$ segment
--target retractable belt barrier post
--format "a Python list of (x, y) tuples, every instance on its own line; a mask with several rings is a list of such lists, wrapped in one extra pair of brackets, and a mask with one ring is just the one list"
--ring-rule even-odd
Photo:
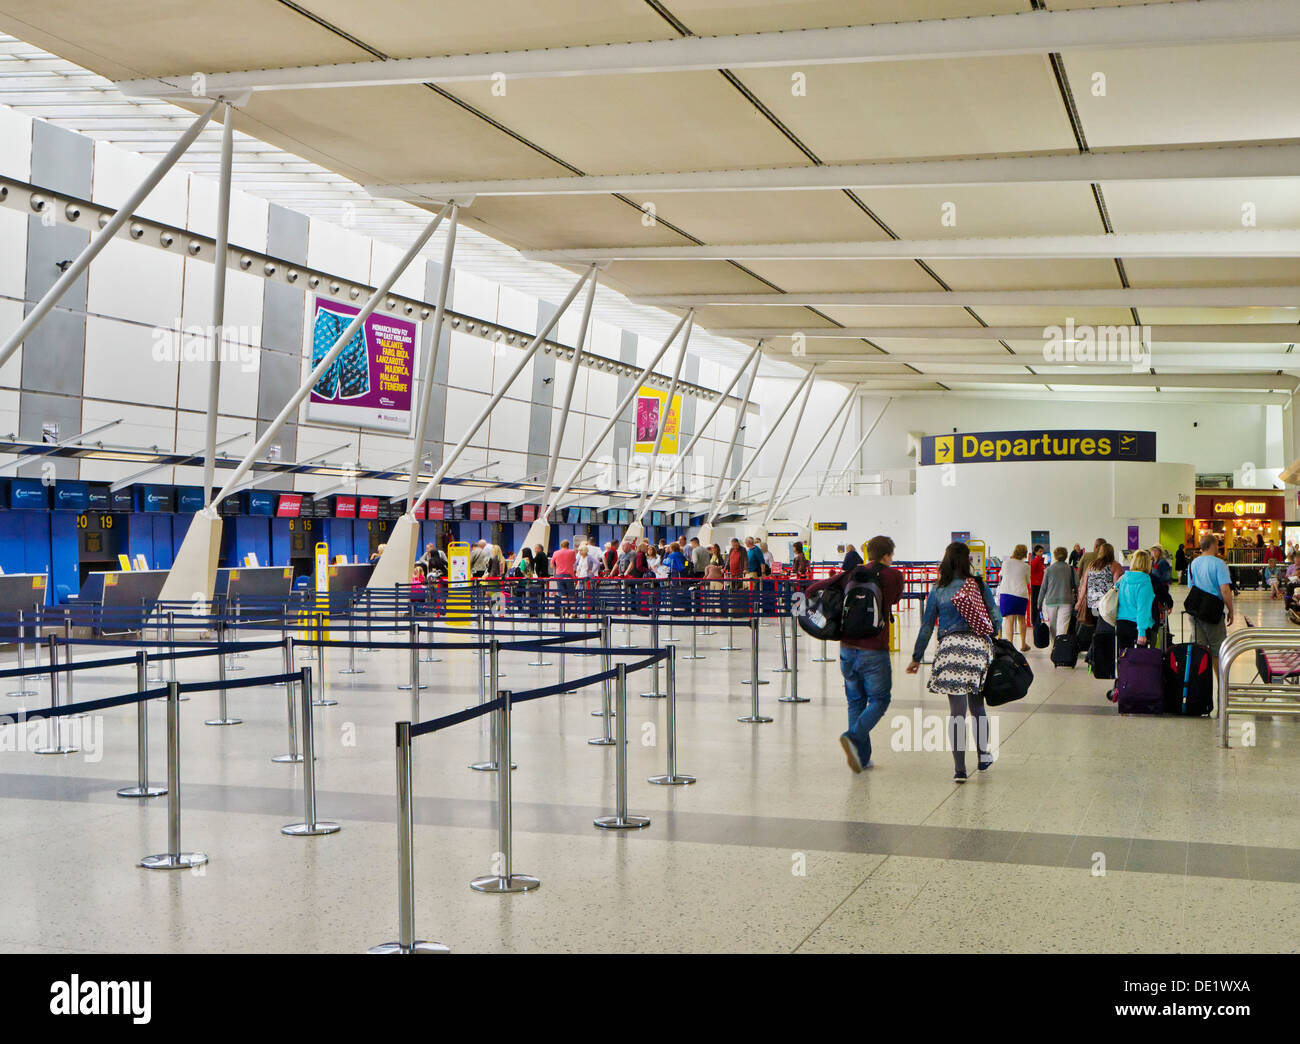
[(138, 865), (150, 869), (182, 869), (200, 866), (208, 862), (208, 856), (201, 852), (183, 852), (181, 842), (179, 687), (175, 681), (168, 684), (167, 703), (167, 749), (168, 849), (166, 853), (144, 857)]
[(700, 581), (699, 586), (693, 586), (689, 591), (691, 606), (691, 616), (690, 653), (682, 658), (689, 660), (697, 660), (706, 658), (698, 653), (697, 637), (699, 633), (698, 618), (703, 608), (704, 582)]
[(781, 666), (771, 668), (772, 673), (789, 673), (791, 669), (789, 663), (789, 659), (787, 653), (787, 645), (784, 615), (777, 613), (777, 625), (779, 630), (781, 655)]
[[(21, 672), (18, 677), (16, 689), (5, 694), (10, 697), (21, 698), (37, 695), (37, 690), (26, 688), (25, 638), (24, 612), (19, 610), (17, 614), (18, 628), (17, 643), (18, 667)], [(39, 667), (39, 654), (36, 661)]]
[[(651, 587), (650, 591), (652, 598), (649, 608), (651, 616), (650, 628), (651, 646), (657, 652), (661, 647), (659, 631), (659, 601), (660, 589)], [(643, 698), (659, 699), (665, 695), (660, 691), (659, 674), (659, 663), (657, 659), (650, 667), (652, 683), (651, 691), (639, 694)]]
[(218, 691), (219, 708), (217, 718), (204, 721), (207, 726), (231, 726), (241, 724), (243, 719), (229, 717), (227, 690), (225, 685), (227, 668), (226, 655), (220, 651), (225, 644), (225, 625), (224, 618), (218, 618), (216, 625), (216, 632), (218, 647), (218, 653), (216, 657), (220, 685)]
[(616, 761), (616, 807), (614, 815), (599, 817), (593, 821), (596, 827), (604, 829), (640, 829), (649, 826), (651, 821), (648, 817), (628, 815), (627, 796), (627, 757), (628, 753), (627, 722), (627, 678), (626, 665), (621, 663), (617, 665), (616, 686), (618, 702), (616, 717), (615, 757)]
[[(286, 691), (289, 750), (287, 754), (274, 756), (270, 759), (276, 763), (299, 763), (304, 759), (298, 750), (298, 746), (293, 681), (286, 679), (285, 684)], [(286, 676), (293, 675), (293, 636), (285, 634), (282, 641), (283, 667)]]
[[(511, 772), (499, 770), (497, 780), (498, 851), (493, 855), (493, 866), (496, 872), (472, 880), (469, 886), (477, 892), (499, 894), (531, 891), (541, 887), (538, 878), (512, 873)], [(511, 692), (502, 691), (497, 694), (501, 701), (501, 707), (493, 713), (497, 720), (497, 742), (495, 757), (500, 765), (511, 765)]]
[[(489, 740), (489, 759), (472, 764), (470, 768), (476, 771), (494, 772), (499, 770), (498, 750), (500, 725), (498, 715), (494, 713), (488, 715), (490, 725)], [(488, 677), (490, 691), (498, 693), (497, 682), (500, 677), (499, 660), (500, 642), (494, 638), (488, 642), (489, 673)], [(518, 768), (514, 763), (510, 762), (511, 770)]]
[(312, 676), (310, 667), (303, 667), (300, 673), (300, 680), (303, 745), (304, 821), (288, 825), (281, 829), (282, 833), (289, 836), (316, 836), (336, 833), (341, 829), (338, 823), (316, 821), (314, 731), (312, 689)]
[(666, 724), (667, 736), (666, 743), (667, 753), (665, 774), (649, 777), (648, 782), (659, 785), (688, 785), (696, 782), (696, 776), (677, 773), (676, 730), (677, 688), (676, 683), (676, 648), (668, 648), (667, 673), (667, 705)]
[[(49, 745), (35, 750), (34, 753), (42, 755), (64, 755), (78, 752), (79, 748), (67, 746), (62, 742), (62, 716), (57, 716), (52, 719)], [(48, 638), (49, 648), (49, 673), (51, 685), (51, 710), (60, 707), (58, 673), (57, 637), (51, 634)]]
[(314, 700), (314, 706), (336, 706), (338, 701), (326, 696), (325, 691), (325, 631), (324, 624), (325, 616), (322, 612), (321, 619), (321, 625), (318, 629), (316, 635), (318, 644), (316, 648), (317, 670), (316, 677), (320, 679), (321, 692)]
[(791, 652), (790, 661), (791, 667), (790, 690), (788, 694), (779, 698), (778, 702), (793, 703), (811, 702), (808, 698), (800, 696), (798, 692), (798, 673), (799, 669), (798, 638), (798, 625), (794, 615), (792, 606), (790, 617)]
[(738, 718), (738, 721), (750, 723), (768, 723), (774, 720), (760, 714), (758, 687), (762, 683), (759, 678), (759, 621), (757, 616), (751, 618), (750, 624), (751, 636), (751, 676), (747, 683), (751, 685), (751, 711), (750, 715)]
[[(149, 785), (148, 750), (148, 700), (140, 700), (136, 703), (137, 719), (137, 785), (116, 790), (117, 796), (124, 798), (149, 798), (167, 794), (166, 788)], [(138, 691), (144, 691), (147, 687), (148, 675), (147, 669), (148, 655), (144, 649), (136, 653), (136, 682)]]
[(356, 619), (357, 601), (355, 591), (350, 597), (349, 603), (348, 618), (349, 655), (347, 668), (341, 669), (338, 673), (344, 675), (355, 675), (365, 673), (365, 669), (357, 668), (355, 659), (356, 647)]
[(374, 954), (450, 953), (449, 948), (442, 944), (415, 939), (414, 910), (414, 880), (411, 722), (397, 722), (395, 728), (396, 733), (398, 862), (399, 936), (398, 941), (382, 944), (371, 948), (366, 952)]

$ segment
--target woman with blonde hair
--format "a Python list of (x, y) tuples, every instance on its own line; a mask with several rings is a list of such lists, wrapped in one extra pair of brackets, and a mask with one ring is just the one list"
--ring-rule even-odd
[(1017, 624), (1020, 631), (1020, 651), (1029, 651), (1030, 647), (1027, 641), (1027, 613), (1029, 604), (1031, 570), (1027, 561), (1028, 551), (1026, 544), (1017, 544), (1010, 558), (1002, 563), (999, 584), (998, 606), (1005, 628), (1004, 638), (1014, 643)]

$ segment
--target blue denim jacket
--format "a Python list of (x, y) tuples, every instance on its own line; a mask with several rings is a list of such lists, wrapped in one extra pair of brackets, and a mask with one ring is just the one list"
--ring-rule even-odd
[[(931, 590), (924, 607), (920, 629), (913, 652), (913, 661), (921, 661), (937, 623), (940, 639), (951, 633), (970, 630), (968, 624), (952, 603), (952, 599), (964, 584), (965, 579), (955, 577), (947, 586), (937, 585)], [(981, 584), (984, 599), (995, 634), (1001, 629), (1001, 617), (987, 584)]]

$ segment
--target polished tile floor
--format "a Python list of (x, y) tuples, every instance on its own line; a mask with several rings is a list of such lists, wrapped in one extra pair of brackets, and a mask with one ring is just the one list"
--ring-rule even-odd
[[(1296, 951), (1300, 946), (1300, 729), (1295, 719), (1258, 719), (1256, 746), (1220, 750), (1212, 720), (1119, 718), (1085, 668), (1053, 670), (1044, 651), (1030, 654), (1037, 676), (1029, 697), (996, 715), (999, 758), (993, 769), (961, 787), (951, 783), (951, 755), (924, 740), (946, 709), (895, 656), (894, 701), (875, 733), (875, 769), (853, 776), (838, 746), (846, 709), (836, 662), (813, 663), (819, 644), (799, 641), (799, 690), (811, 703), (786, 704), (778, 630), (761, 628), (761, 708), (774, 722), (747, 725), (749, 651), (721, 652), (722, 634), (696, 635), (701, 661), (679, 660), (678, 770), (700, 777), (693, 787), (652, 787), (645, 779), (664, 770), (665, 702), (641, 698), (647, 675), (630, 683), (629, 809), (653, 820), (645, 831), (604, 832), (592, 817), (614, 811), (615, 751), (586, 742), (601, 731), (599, 688), (520, 705), (514, 713), (514, 871), (541, 878), (540, 891), (503, 896), (477, 894), (467, 882), (490, 871), (496, 849), (495, 776), (466, 768), (487, 754), (487, 728), (477, 721), (415, 739), (416, 934), (461, 951), (1063, 952)], [(0, 951), (355, 952), (396, 937), (394, 720), (411, 717), (405, 652), (358, 653), (365, 674), (342, 675), (347, 653), (328, 652), (325, 684), (339, 705), (316, 710), (318, 813), (343, 825), (332, 837), (290, 838), (278, 828), (301, 818), (302, 768), (270, 762), (287, 748), (283, 689), (231, 689), (230, 709), (244, 724), (213, 728), (217, 696), (203, 693), (182, 704), (183, 846), (211, 856), (202, 871), (146, 872), (137, 861), (168, 846), (166, 798), (142, 802), (114, 796), (135, 775), (135, 712), (127, 707), (96, 713), (81, 728), (93, 751), (38, 757), (14, 729), (0, 730), (0, 834), (8, 899), (0, 910)], [(440, 663), (425, 664), (421, 717), (438, 716), (477, 702), (475, 654), (439, 649)], [(556, 667), (529, 666), (534, 652), (503, 653), (503, 687), (521, 690), (556, 681)], [(134, 689), (132, 667), (113, 667), (76, 680), (78, 700)], [(280, 671), (279, 653), (258, 651), (240, 660), (231, 680)], [(163, 707), (151, 711), (151, 775), (165, 776)], [(1282, 623), (1278, 603), (1247, 594), (1246, 611), (1254, 622)], [(48, 700), (47, 680), (36, 698), (0, 697), (5, 713)], [(210, 668), (191, 660), (180, 667), (181, 680), (204, 678)], [(594, 658), (571, 657), (569, 677), (596, 670)], [(903, 648), (910, 651), (917, 613), (903, 615)], [(678, 628), (679, 656), (689, 652), (689, 631)]]

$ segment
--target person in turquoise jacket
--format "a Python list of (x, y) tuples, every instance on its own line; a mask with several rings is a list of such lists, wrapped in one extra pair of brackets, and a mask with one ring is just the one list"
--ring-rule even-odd
[(1152, 639), (1156, 624), (1155, 613), (1155, 591), (1150, 574), (1151, 560), (1149, 552), (1140, 549), (1134, 553), (1128, 570), (1121, 576), (1117, 584), (1118, 604), (1116, 627), (1119, 648), (1128, 648), (1137, 645), (1147, 645)]

